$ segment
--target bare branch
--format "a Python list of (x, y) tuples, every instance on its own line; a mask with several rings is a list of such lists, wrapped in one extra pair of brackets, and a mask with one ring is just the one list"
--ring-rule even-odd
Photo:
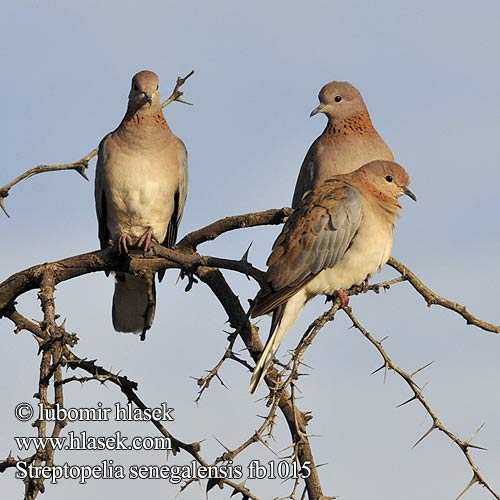
[(283, 223), (286, 218), (294, 211), (290, 208), (286, 207), (278, 210), (274, 209), (241, 215), (232, 216), (226, 217), (200, 229), (192, 232), (185, 236), (176, 246), (182, 248), (186, 247), (192, 250), (196, 250), (198, 245), (208, 241), (213, 240), (222, 234), (229, 231), (242, 228), (264, 225), (277, 225)]
[(4, 200), (9, 194), (10, 189), (15, 185), (24, 180), (38, 174), (54, 171), (71, 170), (77, 171), (81, 176), (87, 180), (89, 180), (86, 174), (86, 170), (89, 162), (97, 153), (97, 148), (96, 148), (79, 160), (75, 162), (55, 165), (39, 165), (28, 170), (11, 181), (4, 186), (0, 188), (0, 206), (6, 215), (10, 217), (4, 205)]
[(234, 354), (232, 350), (234, 344), (237, 337), (237, 332), (233, 332), (228, 338), (229, 342), (222, 356), (215, 366), (210, 370), (208, 372), (205, 376), (197, 378), (197, 383), (200, 388), (197, 397), (194, 402), (198, 403), (199, 402), (204, 392), (209, 386), (212, 379), (216, 377), (224, 387), (226, 387), (218, 373), (220, 369), (226, 360), (231, 358)]
[(466, 320), (467, 324), (476, 326), (486, 331), (496, 333), (500, 333), (500, 326), (495, 325), (481, 320), (477, 318), (467, 311), (466, 307), (462, 305), (444, 298), (435, 293), (426, 286), (423, 283), (415, 274), (404, 265), (393, 257), (388, 260), (388, 265), (398, 271), (413, 287), (424, 299), (429, 307), (433, 305), (438, 305), (453, 311), (460, 315)]
[(183, 92), (179, 90), (189, 77), (190, 78), (193, 75), (195, 71), (191, 70), (186, 76), (177, 78), (176, 84), (170, 96), (163, 102), (161, 106), (163, 108), (175, 101), (190, 105), (192, 104), (181, 99), (183, 95)]

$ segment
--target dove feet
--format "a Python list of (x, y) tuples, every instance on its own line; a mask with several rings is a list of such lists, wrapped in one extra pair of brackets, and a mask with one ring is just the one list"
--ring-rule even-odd
[(339, 289), (334, 292), (341, 300), (341, 306), (344, 307), (348, 306), (349, 302), (349, 296), (342, 290)]
[(133, 241), (129, 234), (123, 233), (120, 237), (118, 241), (118, 252), (121, 256), (123, 254), (127, 255), (129, 252), (129, 246), (132, 246), (133, 242)]
[(117, 244), (118, 248), (118, 253), (121, 255), (125, 254), (126, 256), (129, 252), (129, 248), (134, 247), (139, 248), (143, 248), (146, 252), (150, 247), (152, 242), (156, 242), (156, 239), (154, 238), (153, 229), (148, 225), (147, 229), (137, 242), (138, 243), (134, 243), (134, 239), (130, 235), (126, 233), (121, 234)]
[(326, 302), (330, 301), (334, 302), (337, 296), (341, 299), (341, 307), (346, 307), (349, 303), (349, 297), (343, 290), (339, 289), (336, 289), (333, 294), (327, 296)]
[(138, 241), (137, 245), (140, 249), (142, 247), (145, 251), (149, 250), (151, 244), (154, 239), (153, 231), (152, 227), (148, 226), (147, 230), (145, 232), (140, 238)]

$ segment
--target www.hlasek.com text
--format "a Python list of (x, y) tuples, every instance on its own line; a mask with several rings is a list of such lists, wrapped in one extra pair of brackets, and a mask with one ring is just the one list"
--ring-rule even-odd
[(54, 450), (84, 450), (97, 451), (108, 450), (112, 451), (121, 450), (131, 451), (144, 450), (172, 450), (172, 441), (170, 437), (156, 436), (152, 437), (148, 436), (136, 436), (131, 438), (123, 435), (121, 431), (117, 431), (111, 435), (107, 436), (96, 436), (88, 435), (85, 430), (77, 434), (71, 430), (67, 436), (51, 437), (38, 437), (34, 436), (14, 437), (19, 450), (22, 451), (45, 449), (48, 445)]

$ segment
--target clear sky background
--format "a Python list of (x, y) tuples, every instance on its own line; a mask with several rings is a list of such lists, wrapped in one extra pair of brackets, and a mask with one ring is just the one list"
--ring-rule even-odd
[[(33, 165), (76, 161), (92, 149), (124, 116), (131, 75), (144, 68), (158, 72), (163, 97), (168, 97), (177, 77), (195, 68), (196, 72), (183, 89), (193, 108), (176, 103), (166, 109), (167, 120), (189, 150), (190, 183), (181, 235), (224, 216), (289, 205), (298, 171), (309, 144), (323, 131), (325, 116), (308, 117), (322, 85), (331, 80), (350, 80), (363, 94), (375, 125), (410, 174), (418, 203), (403, 198), (404, 211), (396, 231), (393, 255), (404, 262), (438, 293), (464, 304), (483, 319), (500, 324), (498, 284), (500, 277), (499, 195), (500, 191), (498, 132), (500, 113), (500, 5), (496, 0), (421, 2), (379, 1), (240, 2), (96, 1), (2, 1), (0, 40), (2, 115), (0, 186)], [(395, 375), (368, 375), (382, 363), (373, 347), (350, 327), (344, 313), (322, 331), (304, 357), (313, 370), (300, 382), (304, 394), (299, 407), (313, 412), (310, 431), (325, 493), (344, 499), (454, 499), (472, 477), (459, 449), (437, 431), (413, 450), (412, 446), (432, 423), (417, 403), (396, 409), (411, 394)], [(215, 437), (232, 448), (251, 435), (261, 422), (257, 415), (265, 412), (263, 388), (253, 397), (246, 392), (250, 376), (238, 365), (228, 363), (220, 372), (229, 390), (214, 382), (198, 406), (193, 402), (198, 391), (194, 378), (215, 365), (226, 346), (226, 315), (203, 283), (187, 294), (172, 270), (159, 288), (156, 320), (146, 342), (113, 332), (111, 321), (112, 279), (99, 272), (57, 286), (57, 311), (81, 339), (74, 351), (139, 381), (140, 395), (151, 407), (165, 401), (175, 409), (171, 432), (184, 441), (204, 440), (201, 452), (210, 461), (223, 452)], [(449, 311), (429, 307), (406, 283), (383, 294), (355, 297), (350, 304), (364, 325), (380, 338), (390, 336), (383, 345), (396, 362), (409, 372), (433, 360), (434, 364), (417, 377), (440, 419), (455, 433), (465, 439), (483, 422), (487, 423), (475, 441), (489, 450), (472, 453), (486, 478), (500, 491), (500, 337), (473, 328)], [(20, 269), (99, 248), (93, 194), (94, 162), (87, 183), (74, 172), (42, 174), (15, 187), (6, 202), (12, 218), (0, 217), (2, 280)], [(34, 435), (35, 429), (14, 419), (13, 408), (21, 401), (35, 402), (38, 368), (37, 345), (27, 333), (13, 335), (10, 321), (0, 320), (3, 356), (0, 366), (0, 458), (17, 451), (12, 436)], [(45, 499), (174, 498), (180, 488), (165, 481), (94, 480), (85, 485), (69, 480), (47, 486)], [(249, 259), (262, 269), (279, 227), (239, 230), (201, 248), (203, 253), (238, 259), (253, 241)], [(95, 464), (110, 458), (120, 465), (165, 463), (164, 452), (59, 452), (58, 463)], [(67, 407), (110, 406), (125, 399), (115, 388), (94, 384), (67, 386)], [(66, 429), (106, 436), (121, 428), (128, 435), (156, 435), (151, 424), (77, 423)], [(251, 481), (247, 485), (262, 498), (287, 495), (292, 486), (278, 481)], [(294, 347), (300, 333), (326, 307), (320, 298), (309, 305), (284, 347)], [(21, 498), (23, 487), (11, 470), (0, 476), (1, 498)], [(231, 274), (227, 275), (243, 302), (255, 295), (257, 286)], [(20, 310), (30, 318), (42, 318), (34, 291), (19, 300)], [(265, 447), (255, 445), (236, 461), (245, 466), (253, 457), (266, 461), (276, 458)], [(282, 418), (273, 447), (279, 454), (289, 443)], [(192, 486), (178, 498), (205, 499), (204, 484)], [(492, 498), (477, 485), (464, 497), (473, 500)], [(183, 464), (191, 460), (185, 453), (170, 458), (168, 464)], [(229, 498), (230, 490), (212, 490), (210, 498)], [(262, 336), (267, 336), (268, 318), (261, 320)], [(387, 269), (380, 277), (394, 276)]]

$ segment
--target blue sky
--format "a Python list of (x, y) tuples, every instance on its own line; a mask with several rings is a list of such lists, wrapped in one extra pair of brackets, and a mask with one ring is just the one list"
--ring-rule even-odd
[[(308, 117), (322, 85), (331, 80), (349, 80), (362, 92), (376, 127), (410, 174), (419, 203), (403, 200), (404, 210), (396, 231), (393, 255), (404, 262), (438, 293), (462, 303), (481, 318), (499, 324), (497, 283), (500, 277), (498, 121), (500, 116), (500, 72), (498, 61), (500, 6), (496, 1), (392, 1), (228, 2), (93, 1), (81, 2), (3, 2), (0, 23), (2, 117), (0, 186), (33, 165), (75, 161), (91, 150), (123, 117), (131, 76), (142, 68), (157, 71), (163, 96), (168, 96), (177, 76), (196, 70), (183, 89), (193, 108), (176, 103), (166, 108), (166, 117), (175, 133), (188, 145), (191, 179), (181, 235), (224, 216), (289, 205), (301, 161), (312, 141), (324, 128), (324, 116)], [(390, 373), (385, 385), (380, 374), (368, 376), (381, 363), (373, 348), (340, 316), (321, 333), (305, 355), (311, 374), (304, 378), (302, 408), (314, 411), (310, 428), (323, 482), (325, 493), (351, 499), (455, 498), (472, 476), (459, 450), (436, 432), (415, 449), (410, 448), (431, 424), (418, 404), (394, 409), (410, 395), (401, 382)], [(206, 287), (200, 284), (186, 294), (172, 271), (159, 288), (157, 318), (147, 342), (113, 332), (111, 324), (112, 279), (99, 272), (57, 286), (57, 310), (81, 340), (75, 351), (81, 356), (96, 357), (103, 366), (122, 371), (140, 383), (140, 393), (152, 407), (164, 401), (176, 409), (172, 432), (184, 441), (204, 439), (205, 456), (211, 460), (222, 452), (214, 436), (232, 447), (248, 437), (259, 424), (265, 404), (246, 392), (250, 374), (230, 364), (221, 371), (229, 391), (214, 383), (197, 407), (195, 378), (214, 365), (225, 348), (225, 315)], [(379, 337), (390, 336), (384, 344), (398, 365), (410, 371), (434, 359), (435, 363), (418, 378), (438, 415), (456, 434), (465, 438), (486, 421), (477, 441), (489, 451), (473, 453), (484, 475), (500, 490), (499, 338), (471, 327), (448, 311), (428, 307), (405, 283), (384, 294), (353, 298), (353, 310), (368, 329)], [(72, 171), (35, 176), (14, 188), (6, 203), (13, 218), (0, 217), (3, 279), (20, 269), (98, 248), (93, 196), (94, 164), (90, 167), (88, 184)], [(12, 436), (31, 435), (33, 428), (15, 421), (12, 410), (19, 401), (31, 401), (37, 382), (36, 343), (25, 333), (15, 336), (7, 319), (0, 326), (6, 356), (0, 368), (0, 391), (2, 395), (0, 457), (15, 446)], [(84, 486), (70, 480), (48, 488), (44, 496), (53, 500), (143, 496), (173, 499), (179, 488), (164, 481), (93, 481)], [(237, 231), (201, 248), (204, 253), (238, 259), (253, 241), (250, 259), (262, 269), (278, 227)], [(60, 454), (60, 462), (96, 464), (109, 456), (122, 465), (163, 463), (161, 452)], [(124, 399), (112, 388), (74, 385), (67, 388), (66, 406), (109, 405)], [(131, 434), (155, 435), (153, 427), (113, 423), (73, 425), (72, 429), (107, 435), (119, 428)], [(310, 304), (284, 346), (292, 347), (307, 324), (325, 308), (320, 298)], [(248, 483), (263, 498), (286, 494), (289, 486), (269, 481)], [(0, 491), (5, 498), (19, 497), (23, 488), (10, 471), (0, 477)], [(231, 274), (228, 278), (243, 301), (256, 294), (256, 285)], [(34, 292), (19, 300), (20, 309), (30, 318), (41, 318)], [(238, 463), (275, 458), (263, 447), (253, 448)], [(272, 446), (278, 452), (288, 445), (284, 424)], [(196, 485), (183, 495), (195, 500), (206, 496)], [(482, 488), (476, 487), (465, 498), (491, 498)], [(187, 457), (179, 454), (168, 463), (185, 464)], [(211, 498), (228, 498), (229, 492), (216, 490)], [(267, 336), (268, 318), (261, 320), (262, 334)]]

